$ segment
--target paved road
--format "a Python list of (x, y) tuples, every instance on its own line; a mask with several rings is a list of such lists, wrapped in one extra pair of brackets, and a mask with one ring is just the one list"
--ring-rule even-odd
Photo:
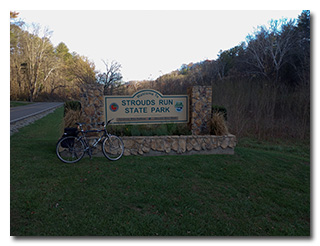
[(37, 102), (29, 105), (14, 107), (10, 108), (10, 123), (12, 123), (30, 116), (35, 115), (39, 113), (43, 112), (52, 108), (54, 108), (63, 105), (63, 103), (59, 102)]

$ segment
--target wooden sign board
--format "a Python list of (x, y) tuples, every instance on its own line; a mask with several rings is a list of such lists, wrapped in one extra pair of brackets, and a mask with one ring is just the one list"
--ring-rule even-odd
[(111, 119), (113, 119), (111, 123), (114, 124), (150, 124), (173, 123), (188, 123), (189, 117), (189, 110), (188, 95), (168, 95), (166, 96), (155, 90), (147, 89), (145, 90), (141, 90), (130, 96), (105, 96), (104, 100), (105, 106), (105, 118), (106, 122)]

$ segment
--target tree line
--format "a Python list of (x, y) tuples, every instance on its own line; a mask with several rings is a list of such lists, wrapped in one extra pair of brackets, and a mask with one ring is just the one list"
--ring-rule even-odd
[(51, 43), (50, 39), (52, 32), (45, 28), (41, 28), (40, 24), (31, 24), (27, 29), (25, 23), (19, 21), (17, 12), (10, 12), (10, 96), (11, 100), (25, 100), (29, 101), (42, 100), (63, 100), (72, 99), (79, 96), (79, 87), (83, 84), (96, 83), (95, 65), (89, 59), (74, 52), (70, 53), (68, 47), (62, 42), (55, 47)]
[(282, 19), (270, 21), (270, 26), (259, 26), (253, 33), (248, 35), (245, 42), (241, 42), (239, 45), (224, 51), (220, 51), (216, 60), (207, 60), (196, 63), (183, 64), (180, 68), (168, 74), (163, 75), (151, 83), (167, 94), (179, 91), (183, 93), (190, 84), (212, 85), (216, 82), (231, 79), (243, 79), (247, 81), (253, 81), (262, 80), (270, 84), (284, 84), (289, 86), (293, 89), (300, 84), (310, 82), (310, 11), (303, 11), (297, 19), (291, 20)]
[(19, 13), (11, 11), (10, 14), (10, 100), (40, 101), (47, 100), (75, 100), (79, 99), (80, 91), (80, 87), (85, 84), (90, 84), (99, 83), (104, 85), (104, 90), (105, 94), (113, 93), (113, 88), (118, 87), (122, 81), (121, 68), (121, 64), (115, 61), (109, 62), (103, 61), (107, 71), (100, 73), (95, 70), (95, 64), (86, 57), (80, 55), (75, 52), (70, 52), (66, 44), (61, 42), (55, 48), (50, 40), (52, 33), (49, 29), (43, 28), (38, 24), (27, 25), (19, 19)]
[(254, 135), (262, 138), (273, 137), (309, 138), (310, 132), (310, 11), (306, 10), (301, 12), (297, 19), (291, 20), (272, 20), (268, 26), (259, 26), (238, 45), (227, 50), (220, 51), (216, 60), (207, 60), (196, 63), (183, 64), (180, 68), (153, 81), (148, 80), (131, 83), (122, 83), (121, 64), (114, 61), (110, 63), (104, 61), (107, 72), (99, 73), (95, 71), (95, 65), (89, 59), (74, 52), (71, 54), (66, 44), (62, 43), (54, 47), (50, 40), (51, 32), (35, 24), (27, 30), (24, 23), (19, 21), (17, 12), (10, 12), (10, 94), (11, 100), (78, 100), (80, 93), (80, 87), (84, 84), (99, 83), (104, 85), (104, 94), (131, 94), (138, 90), (145, 88), (151, 88), (166, 94), (186, 94), (188, 87), (195, 85), (213, 86), (213, 104), (226, 107), (228, 114), (228, 122), (230, 131), (238, 136)]
[(291, 20), (283, 19), (270, 21), (269, 26), (260, 26), (252, 33), (248, 35), (244, 41), (238, 45), (227, 50), (220, 51), (216, 60), (207, 60), (196, 63), (183, 64), (180, 68), (153, 81), (143, 81), (119, 87), (119, 93), (130, 94), (137, 90), (145, 88), (153, 88), (165, 94), (186, 94), (188, 86), (199, 85), (213, 86), (213, 103), (226, 108), (228, 112), (228, 121), (230, 131), (238, 136), (245, 136), (252, 135), (262, 138), (271, 138), (278, 137), (306, 139), (310, 137), (310, 11), (306, 10), (301, 12), (297, 19)]

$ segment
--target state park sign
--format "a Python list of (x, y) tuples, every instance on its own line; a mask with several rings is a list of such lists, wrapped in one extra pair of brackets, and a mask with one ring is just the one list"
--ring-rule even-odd
[(113, 119), (112, 124), (148, 124), (171, 123), (188, 123), (189, 117), (189, 112), (188, 95), (163, 95), (158, 91), (150, 89), (141, 90), (130, 96), (104, 96), (105, 116), (106, 121)]

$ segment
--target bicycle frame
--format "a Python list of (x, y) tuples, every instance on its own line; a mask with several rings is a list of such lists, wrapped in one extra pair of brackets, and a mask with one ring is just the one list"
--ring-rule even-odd
[[(115, 161), (122, 157), (124, 150), (124, 145), (122, 140), (118, 136), (108, 133), (106, 127), (111, 121), (110, 119), (106, 124), (103, 122), (96, 125), (102, 125), (104, 129), (87, 130), (83, 130), (82, 125), (86, 125), (83, 123), (76, 123), (78, 126), (78, 130), (76, 134), (71, 136), (66, 135), (59, 140), (56, 146), (56, 154), (60, 160), (66, 163), (74, 163), (82, 159), (87, 152), (91, 160), (92, 156), (92, 149), (96, 147), (98, 143), (102, 142), (102, 151), (105, 157), (111, 161)], [(87, 138), (87, 133), (98, 133), (98, 136), (96, 136), (92, 144)], [(73, 148), (71, 145), (66, 147), (61, 144), (64, 143), (65, 139), (69, 139), (65, 143), (69, 143), (68, 141), (76, 142), (78, 147)], [(64, 155), (66, 154), (60, 155), (66, 150), (73, 154), (72, 156)]]
[[(92, 156), (91, 150), (96, 147), (98, 143), (110, 135), (105, 128), (101, 130), (86, 130), (86, 131), (82, 129), (82, 123), (76, 123), (79, 125), (81, 136), (77, 138), (80, 140), (84, 139), (83, 140), (83, 142), (85, 146), (85, 150), (91, 158)], [(103, 132), (103, 136), (102, 134), (98, 139), (95, 139), (95, 142), (90, 146), (88, 141), (87, 140), (86, 134), (89, 133), (100, 133)], [(106, 126), (107, 125), (103, 126), (106, 127)]]

